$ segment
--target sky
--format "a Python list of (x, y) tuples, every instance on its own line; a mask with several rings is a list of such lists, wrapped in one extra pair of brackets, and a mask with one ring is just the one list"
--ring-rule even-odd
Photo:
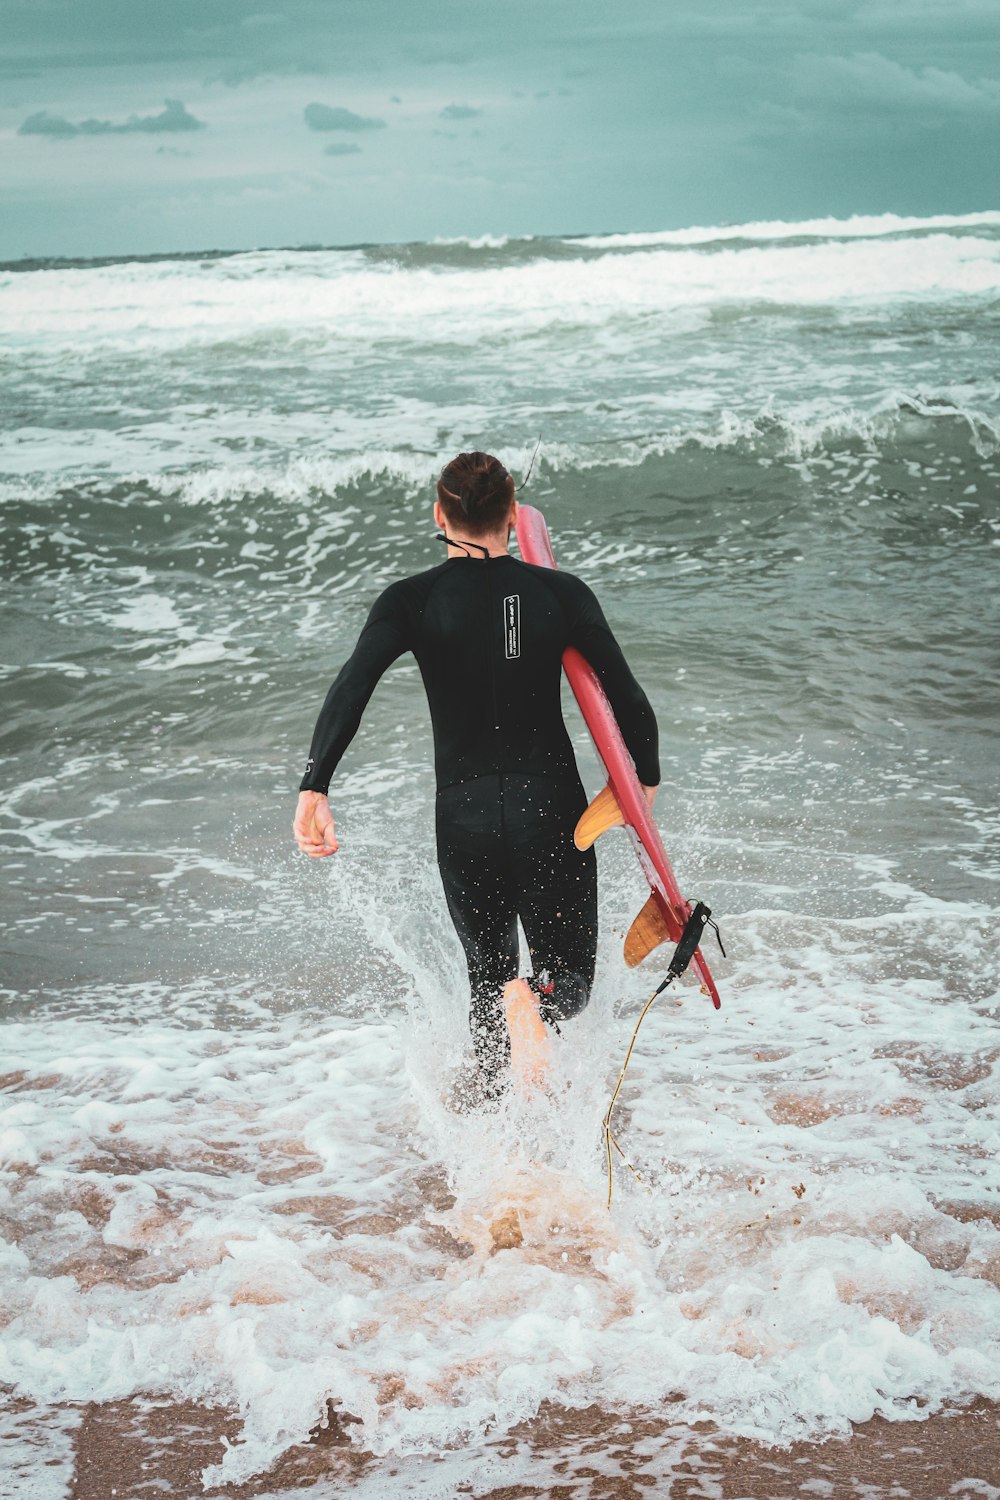
[(95, 256), (297, 245), (411, 241), (456, 236), (592, 233), (862, 213), (960, 213), (1000, 207), (1000, 3), (996, 0), (479, 0), (11, 0), (0, 0), (0, 258)]

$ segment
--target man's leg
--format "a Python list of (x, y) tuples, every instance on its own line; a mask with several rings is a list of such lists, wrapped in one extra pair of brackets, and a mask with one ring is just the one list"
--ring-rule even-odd
[(504, 844), (499, 778), (483, 777), (440, 791), (436, 807), (438, 863), (449, 911), (467, 960), (471, 990), (470, 1023), (475, 1051), (485, 1084), (492, 1084), (509, 1060), (509, 1041), (502, 1001), (503, 986), (518, 973), (517, 914), (509, 864)]
[(515, 878), (517, 906), (531, 952), (535, 989), (540, 995), (542, 1016), (555, 1022), (578, 1014), (588, 1004), (595, 971), (598, 929), (596, 852), (577, 850), (572, 833), (587, 801), (582, 786), (534, 778), (506, 778), (505, 819)]

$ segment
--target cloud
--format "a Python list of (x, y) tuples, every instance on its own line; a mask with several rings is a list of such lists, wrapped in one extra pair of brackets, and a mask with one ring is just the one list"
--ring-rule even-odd
[(937, 113), (984, 114), (1000, 111), (1000, 81), (984, 77), (971, 82), (957, 73), (932, 66), (911, 69), (876, 52), (841, 56), (805, 54), (797, 58), (797, 92), (808, 94), (813, 100), (849, 110), (862, 105), (869, 109), (888, 111), (926, 110)]
[(478, 117), (482, 115), (482, 109), (470, 106), (466, 104), (451, 103), (443, 108), (440, 112), (440, 118), (454, 120), (464, 120)]
[(351, 154), (357, 154), (361, 152), (361, 148), (356, 142), (334, 142), (327, 145), (324, 149), (324, 154), (332, 156), (343, 156)]
[(83, 135), (105, 135), (129, 133), (149, 133), (182, 132), (206, 128), (205, 123), (189, 113), (181, 101), (166, 99), (164, 111), (156, 115), (142, 116), (131, 115), (123, 124), (91, 117), (76, 124), (63, 117), (43, 110), (28, 117), (19, 128), (19, 135), (44, 135), (53, 138), (67, 138)]
[(385, 128), (386, 121), (378, 118), (362, 116), (342, 107), (332, 107), (316, 102), (306, 105), (304, 112), (305, 122), (310, 129), (317, 131), (333, 131), (337, 130), (358, 132), (367, 130)]
[[(40, 111), (28, 117), (17, 130), (20, 135), (40, 134), (56, 137), (70, 137), (80, 133), (80, 128), (62, 117), (50, 114), (46, 111)], [(89, 121), (84, 125), (96, 125), (101, 122)]]
[(259, 61), (249, 60), (233, 64), (216, 74), (208, 75), (204, 81), (210, 85), (219, 81), (228, 87), (235, 88), (262, 80), (273, 80), (287, 77), (326, 76), (330, 70), (320, 62), (314, 60), (310, 62), (289, 60), (281, 63), (272, 56)]

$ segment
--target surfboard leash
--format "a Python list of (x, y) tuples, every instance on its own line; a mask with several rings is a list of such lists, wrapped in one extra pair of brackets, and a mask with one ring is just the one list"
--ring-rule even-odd
[(711, 919), (711, 908), (699, 900), (692, 908), (668, 966), (667, 974), (645, 1003), (634, 1028), (616, 1085), (603, 1121), (603, 1127), (607, 1165), (608, 1187), (607, 1206), (610, 1211), (613, 1194), (613, 1166), (612, 1147), (616, 1150), (637, 1181), (646, 1186), (638, 1171), (625, 1154), (611, 1130), (611, 1117), (621, 1090), (642, 1023), (656, 999), (684, 973), (698, 948), (706, 926), (712, 926), (721, 950), (726, 957), (718, 924)]
[(540, 433), (535, 445), (525, 478), (517, 488), (518, 494), (528, 485), (543, 435)]

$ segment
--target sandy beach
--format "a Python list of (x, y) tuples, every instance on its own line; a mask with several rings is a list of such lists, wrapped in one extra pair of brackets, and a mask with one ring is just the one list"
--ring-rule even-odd
[(675, 1500), (797, 1500), (806, 1495), (832, 1500), (994, 1500), (1000, 1491), (1000, 1427), (997, 1409), (987, 1403), (909, 1423), (888, 1423), (879, 1418), (858, 1427), (850, 1437), (780, 1449), (720, 1437), (707, 1422), (691, 1430), (648, 1415), (628, 1420), (595, 1407), (574, 1413), (543, 1405), (536, 1418), (513, 1428), (493, 1445), (493, 1462), (518, 1470), (517, 1481), (483, 1486), (463, 1478), (461, 1453), (415, 1460), (379, 1459), (351, 1447), (348, 1424), (334, 1418), (308, 1445), (292, 1447), (274, 1467), (247, 1484), (202, 1488), (201, 1470), (220, 1459), (224, 1440), (235, 1440), (240, 1421), (220, 1408), (138, 1398), (128, 1402), (60, 1408), (44, 1415), (23, 1401), (9, 1404), (1, 1419), (9, 1481), (16, 1485), (23, 1448), (48, 1446), (53, 1423), (62, 1436), (36, 1489), (13, 1492), (71, 1500), (140, 1500), (162, 1493), (178, 1500), (217, 1496), (237, 1500), (393, 1496), (402, 1481), (410, 1494), (449, 1494), (477, 1500), (635, 1500), (654, 1493)]

